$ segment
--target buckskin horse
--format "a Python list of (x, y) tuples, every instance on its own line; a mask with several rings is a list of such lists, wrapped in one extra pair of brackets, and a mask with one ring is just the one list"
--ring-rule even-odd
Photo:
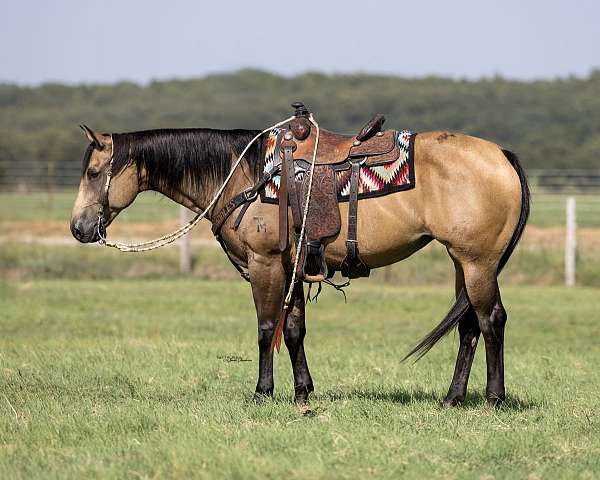
[[(381, 131), (382, 116), (375, 117), (357, 136), (344, 136), (318, 129), (309, 112), (299, 103), (295, 115), (283, 128), (270, 130), (268, 136), (254, 130), (166, 129), (102, 135), (82, 126), (90, 143), (85, 153), (79, 190), (72, 213), (71, 232), (82, 243), (105, 241), (105, 228), (134, 200), (140, 191), (155, 190), (197, 213), (203, 212), (213, 224), (213, 231), (232, 262), (250, 283), (258, 319), (259, 371), (256, 398), (273, 395), (273, 348), (280, 326), (292, 363), (296, 402), (306, 402), (314, 388), (304, 352), (305, 324), (304, 280), (320, 281), (345, 268), (347, 277), (368, 276), (368, 270), (401, 261), (435, 239), (445, 246), (454, 264), (456, 301), (443, 320), (404, 358), (417, 354), (418, 359), (457, 325), (460, 339), (454, 375), (443, 406), (456, 406), (465, 399), (469, 376), (479, 336), (484, 335), (487, 369), (486, 401), (493, 406), (505, 399), (503, 346), (507, 313), (502, 303), (497, 278), (521, 237), (529, 212), (530, 195), (526, 177), (516, 155), (489, 141), (461, 134), (439, 131), (408, 134), (403, 167), (410, 168), (401, 192), (370, 192), (360, 168), (385, 168), (398, 156), (399, 132)], [(319, 238), (320, 224), (309, 226), (297, 249), (300, 229), (297, 216), (311, 212), (328, 223), (330, 238)], [(335, 185), (346, 174), (348, 202), (330, 203), (343, 194)], [(314, 198), (307, 203), (306, 180), (310, 174), (311, 183), (314, 175)], [(279, 192), (279, 200), (264, 194), (269, 185)], [(312, 272), (302, 271), (308, 268), (312, 251)], [(302, 269), (297, 263), (300, 256), (304, 258)]]

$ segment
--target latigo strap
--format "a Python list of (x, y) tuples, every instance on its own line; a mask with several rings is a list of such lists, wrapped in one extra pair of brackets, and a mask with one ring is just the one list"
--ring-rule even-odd
[(358, 203), (358, 189), (360, 168), (362, 161), (352, 161), (351, 174), (351, 183), (349, 199), (348, 222), (348, 229), (346, 245), (347, 249), (347, 254), (341, 265), (341, 271), (342, 275), (350, 279), (362, 277), (368, 277), (370, 274), (370, 269), (364, 264), (360, 258), (357, 237)]

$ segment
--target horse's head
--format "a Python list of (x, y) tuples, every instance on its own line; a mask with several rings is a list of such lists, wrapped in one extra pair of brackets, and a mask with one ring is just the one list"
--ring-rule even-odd
[(132, 203), (139, 191), (139, 185), (136, 164), (130, 162), (124, 165), (114, 165), (111, 161), (113, 157), (113, 144), (111, 135), (95, 133), (86, 126), (81, 126), (83, 131), (91, 143), (86, 150), (78, 194), (72, 211), (71, 224), (71, 231), (74, 237), (82, 243), (96, 242), (100, 239), (98, 227), (104, 228), (109, 225), (119, 212)]

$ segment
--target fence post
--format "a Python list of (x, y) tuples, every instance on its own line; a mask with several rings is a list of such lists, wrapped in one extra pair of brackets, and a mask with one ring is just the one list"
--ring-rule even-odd
[[(179, 239), (179, 263), (180, 273), (184, 275), (190, 274), (192, 270), (191, 243), (191, 238), (189, 233)], [(179, 224), (182, 226), (188, 222), (190, 217), (188, 208), (180, 205), (179, 214)]]
[(566, 227), (565, 250), (565, 284), (570, 287), (575, 285), (576, 277), (576, 201), (575, 197), (568, 197), (566, 203)]

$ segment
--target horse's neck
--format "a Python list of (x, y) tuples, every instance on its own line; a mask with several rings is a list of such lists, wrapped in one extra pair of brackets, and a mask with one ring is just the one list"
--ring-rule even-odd
[(209, 204), (212, 197), (216, 191), (216, 188), (209, 187), (203, 188), (201, 192), (196, 192), (188, 185), (182, 185), (181, 188), (176, 191), (165, 192), (157, 188), (154, 190), (166, 196), (175, 202), (197, 213), (202, 212)]
[[(175, 191), (166, 192), (159, 189), (154, 189), (159, 193), (163, 194), (175, 202), (197, 213), (203, 212), (211, 203), (225, 179), (216, 181), (205, 181), (200, 191), (196, 191), (194, 187), (185, 182)], [(244, 180), (246, 177), (244, 161), (238, 168), (231, 180), (208, 213), (207, 218), (211, 220), (212, 212), (218, 212), (227, 202), (232, 197), (241, 191), (245, 187), (240, 184), (245, 184)]]

